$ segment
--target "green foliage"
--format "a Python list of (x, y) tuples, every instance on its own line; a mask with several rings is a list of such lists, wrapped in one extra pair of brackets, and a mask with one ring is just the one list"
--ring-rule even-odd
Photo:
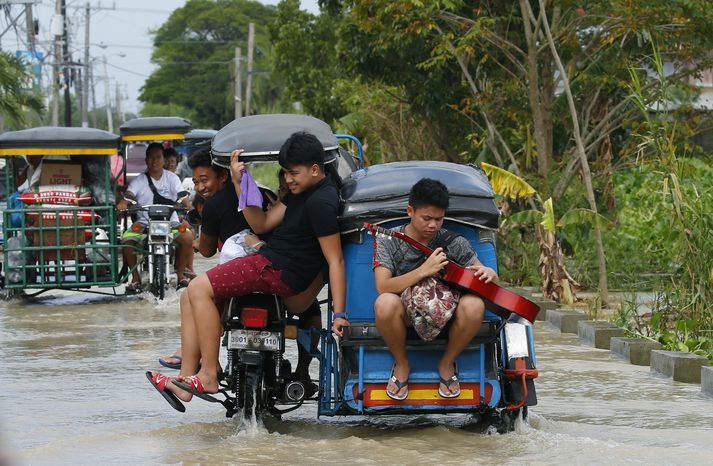
[(270, 35), (274, 49), (272, 64), (274, 77), (281, 85), (286, 97), (289, 101), (300, 103), (305, 112), (329, 122), (334, 121), (345, 114), (344, 102), (335, 97), (334, 87), (341, 75), (334, 46), (337, 39), (336, 30), (339, 18), (324, 14), (316, 16), (300, 9), (300, 0), (282, 0), (278, 6), (276, 19), (270, 28)]
[(162, 104), (164, 103), (147, 103), (142, 106), (140, 113), (142, 117), (173, 116), (179, 116), (187, 119), (195, 125), (194, 121), (198, 121), (198, 118), (194, 111), (190, 109), (174, 103)]
[(31, 91), (23, 90), (23, 86), (32, 79), (31, 74), (21, 60), (4, 51), (0, 51), (0, 115), (8, 121), (11, 125), (20, 126), (27, 122), (28, 113), (40, 113), (43, 109), (43, 104), (40, 96), (36, 95)]
[[(154, 104), (175, 105), (188, 109), (194, 116), (192, 120), (195, 127), (220, 128), (234, 118), (234, 102), (233, 95), (235, 46), (243, 49), (243, 57), (247, 57), (248, 24), (255, 22), (255, 43), (254, 70), (265, 70), (269, 67), (270, 44), (267, 29), (276, 16), (276, 9), (251, 0), (188, 0), (184, 6), (175, 10), (168, 19), (155, 33), (152, 61), (159, 66), (145, 82), (140, 97), (141, 101)], [(255, 89), (263, 89), (253, 94), (254, 107), (252, 113), (277, 106), (274, 100), (278, 97), (268, 75), (255, 74), (253, 78)], [(247, 71), (243, 62), (243, 74)]]
[(482, 168), (488, 176), (495, 192), (500, 195), (513, 199), (529, 198), (536, 194), (536, 190), (523, 179), (508, 171), (499, 167), (483, 162), (481, 164)]

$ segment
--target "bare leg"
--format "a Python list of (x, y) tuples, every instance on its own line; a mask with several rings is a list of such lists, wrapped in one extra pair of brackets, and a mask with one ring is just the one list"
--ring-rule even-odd
[[(309, 372), (309, 368), (312, 358), (309, 351), (300, 344), (298, 344), (298, 362), (294, 372), (298, 380), (305, 380), (310, 378)], [(313, 326), (320, 330), (322, 325), (321, 314), (306, 315), (302, 314), (299, 317), (299, 328), (308, 330)], [(311, 346), (315, 348), (319, 340), (319, 335), (317, 334), (312, 336), (311, 342)], [(320, 305), (314, 300), (308, 309)]]
[[(439, 374), (442, 378), (447, 380), (455, 374), (455, 369), (454, 365), (457, 357), (465, 348), (477, 333), (481, 325), (484, 314), (484, 304), (481, 299), (473, 295), (463, 295), (460, 300), (456, 308), (453, 318), (453, 322), (449, 332), (448, 343), (446, 349), (438, 367)], [(457, 392), (458, 387), (451, 385), (452, 390), (448, 390), (447, 387), (443, 387), (445, 393), (450, 393)]]
[[(180, 302), (181, 318), (181, 348), (179, 349), (183, 354), (183, 358), (180, 371), (179, 376), (190, 376), (196, 373), (201, 356), (193, 309), (187, 291), (181, 294)], [(168, 381), (167, 387), (179, 397), (182, 401), (191, 401), (193, 394), (180, 389)]]
[(192, 263), (193, 249), (193, 240), (192, 235), (188, 230), (179, 234), (175, 241), (176, 241), (177, 246), (175, 267), (177, 276), (179, 282), (185, 278), (184, 273), (187, 264)]
[[(123, 259), (124, 263), (128, 268), (130, 270), (136, 266), (137, 260), (135, 249), (137, 242), (135, 241), (125, 241), (122, 249), (123, 255)], [(135, 268), (132, 272), (132, 282), (136, 283), (140, 283), (140, 274), (138, 268)]]
[[(191, 310), (193, 328), (189, 323), (184, 331), (182, 322), (182, 344), (185, 368), (182, 364), (181, 376), (191, 375), (197, 368), (199, 359), (202, 359), (200, 371), (196, 374), (202, 383), (206, 393), (218, 393), (218, 359), (220, 340), (222, 329), (219, 312), (213, 300), (214, 296), (213, 290), (207, 275), (203, 274), (191, 282), (184, 295), (188, 295), (189, 305), (185, 308)], [(186, 315), (186, 322), (190, 316)]]
[[(377, 329), (387, 345), (395, 360), (394, 375), (399, 381), (407, 381), (410, 370), (410, 366), (407, 355), (405, 341), (406, 343), (406, 315), (404, 307), (400, 298), (396, 295), (392, 293), (382, 293), (377, 299), (374, 306)], [(403, 395), (406, 391), (407, 387), (399, 389), (390, 380), (386, 388), (389, 392), (397, 396)]]

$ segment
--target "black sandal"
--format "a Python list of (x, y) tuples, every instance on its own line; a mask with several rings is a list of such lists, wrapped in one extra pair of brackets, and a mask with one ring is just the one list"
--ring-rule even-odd
[[(397, 387), (398, 391), (402, 390), (405, 386), (406, 390), (405, 394), (400, 397), (393, 394), (389, 391), (387, 387), (386, 392), (388, 397), (396, 401), (402, 401), (407, 398), (409, 393), (408, 388), (408, 378), (404, 381), (399, 381), (394, 374), (395, 364), (392, 367), (391, 375), (389, 381), (394, 383)], [(388, 387), (388, 380), (387, 385)]]

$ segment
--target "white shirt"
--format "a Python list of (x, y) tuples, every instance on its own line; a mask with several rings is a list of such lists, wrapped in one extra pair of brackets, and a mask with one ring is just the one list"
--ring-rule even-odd
[[(159, 180), (152, 178), (153, 184), (160, 195), (168, 199), (176, 200), (179, 192), (183, 190), (179, 177), (174, 173), (164, 169)], [(148, 184), (146, 173), (142, 173), (132, 180), (126, 191), (133, 193), (136, 197), (139, 205), (142, 206), (153, 204), (154, 194)], [(148, 213), (140, 210), (137, 214), (137, 222), (143, 224), (148, 224)], [(178, 215), (174, 212), (171, 217), (170, 220), (173, 225), (179, 225)]]

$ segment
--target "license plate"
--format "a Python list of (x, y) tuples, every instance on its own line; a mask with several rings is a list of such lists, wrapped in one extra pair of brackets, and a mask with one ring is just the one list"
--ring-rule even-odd
[(255, 350), (278, 351), (281, 349), (281, 342), (282, 340), (280, 332), (273, 332), (253, 330), (246, 330), (239, 329), (230, 331), (230, 337), (228, 343), (228, 349), (248, 349)]

